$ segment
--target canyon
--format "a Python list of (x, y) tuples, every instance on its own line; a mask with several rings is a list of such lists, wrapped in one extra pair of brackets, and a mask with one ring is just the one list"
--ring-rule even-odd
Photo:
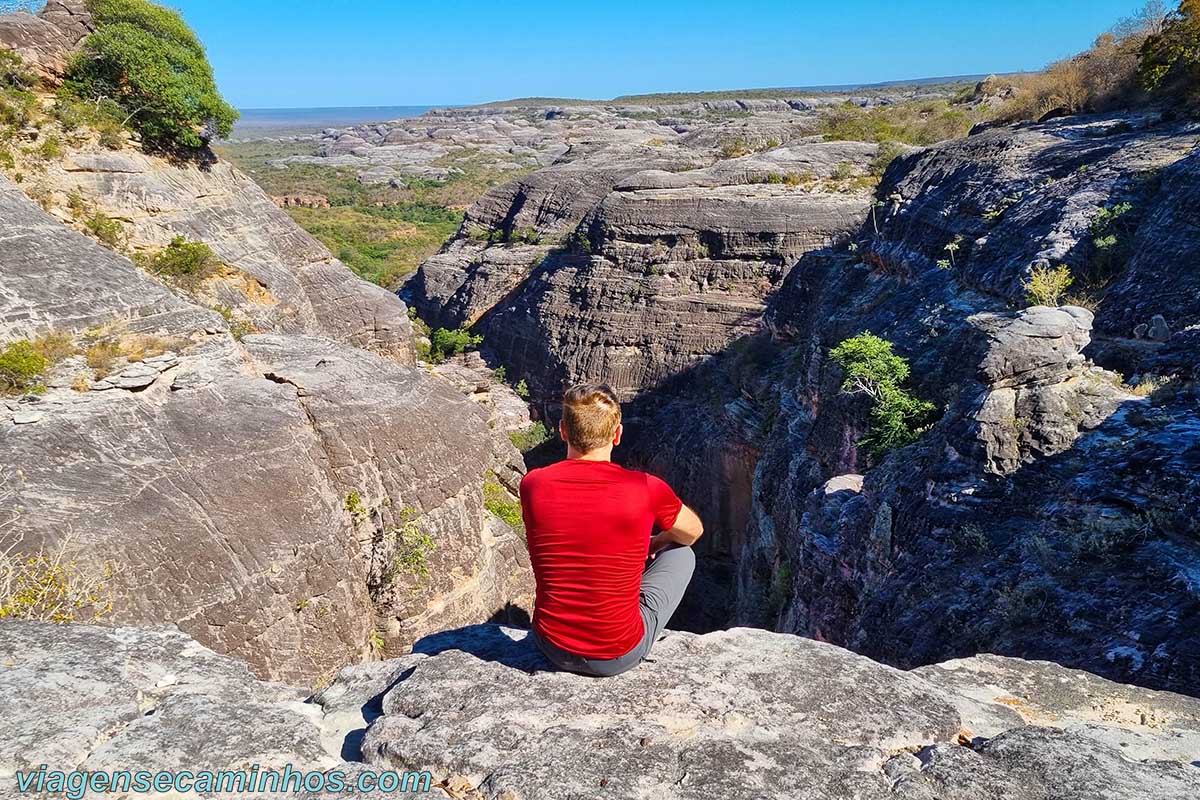
[[(1016, 125), (990, 124), (924, 148), (823, 136), (821, 109), (948, 100), (951, 90), (924, 88), (731, 100), (491, 104), (324, 132), (315, 156), (282, 156), (276, 165), (349, 167), (363, 184), (453, 180), (456, 160), (521, 171), (471, 204), (457, 233), (394, 293), (359, 278), (239, 169), (210, 153), (189, 162), (58, 124), (49, 91), (0, 175), (0, 341), (54, 342), (61, 352), (33, 390), (0, 395), (0, 555), (63, 554), (71, 569), (104, 577), (105, 625), (0, 621), (0, 783), (41, 762), (60, 768), (233, 768), (248, 761), (320, 769), (429, 769), (440, 794), (458, 798), (762, 796), (960, 798), (1194, 798), (1200, 789), (1200, 390), (1200, 125), (1157, 110), (1074, 116)], [(609, 382), (626, 403), (621, 462), (665, 477), (707, 523), (693, 587), (651, 662), (611, 682), (551, 672), (527, 637), (534, 585), (516, 504), (521, 475), (562, 454), (554, 440), (520, 453), (515, 445), (535, 420), (554, 426), (562, 387), (581, 380)], [(885, 339), (910, 368), (905, 387), (936, 410), (903, 446), (880, 452), (863, 445), (875, 419), (869, 395), (847, 391), (835, 347), (865, 332)], [(85, 2), (54, 0), (38, 15), (0, 15), (0, 39), (52, 86), (92, 23)], [(470, 329), (479, 349), (433, 364), (425, 329)], [(211, 265), (196, 279), (164, 272), (157, 259), (184, 245), (203, 246)], [(1028, 295), (1030, 276), (1055, 268), (1071, 274), (1071, 289), (1043, 304)], [(991, 103), (985, 83), (955, 102)]]

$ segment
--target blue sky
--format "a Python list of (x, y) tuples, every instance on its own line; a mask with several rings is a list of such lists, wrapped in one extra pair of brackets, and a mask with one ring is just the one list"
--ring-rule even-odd
[(627, 0), (588, 3), (449, 0), (343, 2), (235, 0), (167, 0), (180, 9), (205, 41), (223, 93), (238, 107), (288, 107), (472, 103), (521, 96), (609, 97), (633, 93), (856, 83), (921, 77), (1035, 69), (1085, 48), (1104, 29), (1141, 6), (1144, 0), (843, 0), (839, 2)]

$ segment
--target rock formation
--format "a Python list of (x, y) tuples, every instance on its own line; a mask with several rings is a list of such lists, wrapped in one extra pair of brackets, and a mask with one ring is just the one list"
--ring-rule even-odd
[(607, 148), (548, 168), (489, 192), (469, 211), (459, 236), (421, 267), (404, 292), (431, 325), (454, 327), (475, 323), (491, 351), (542, 398), (554, 397), (565, 382), (600, 374), (628, 398), (705, 359), (756, 328), (766, 299), (801, 254), (843, 241), (865, 218), (870, 198), (849, 179), (834, 180), (837, 171), (862, 173), (876, 148), (860, 143), (810, 143), (779, 147), (715, 164), (707, 151), (687, 148)]
[[(237, 770), (249, 765), (325, 770), (429, 771), (436, 796), (525, 800), (579, 796), (684, 798), (790, 796), (920, 799), (972, 797), (1190, 800), (1200, 789), (1200, 700), (1117, 684), (1051, 664), (982, 655), (903, 673), (834, 646), (746, 628), (706, 635), (667, 633), (650, 662), (616, 679), (598, 680), (550, 670), (522, 630), (478, 625), (427, 637), (409, 657), (349, 667), (307, 703), (304, 691), (255, 680), (242, 662), (216, 655), (169, 627), (149, 630), (17, 623), (0, 626), (0, 683), (5, 711), (0, 718), (0, 783), (11, 784), (14, 773), (45, 763), (52, 769)], [(334, 796), (297, 791), (299, 798)]]
[[(417, 367), (407, 307), (395, 295), (357, 278), (240, 172), (216, 160), (182, 163), (103, 143), (87, 128), (66, 135), (48, 113), (17, 133), (34, 144), (58, 136), (58, 148), (38, 156), (31, 145), (15, 151), (14, 181), (0, 174), (0, 345), (23, 339), (56, 341), (59, 355), (34, 392), (0, 395), (0, 552), (26, 558), (62, 550), (88, 574), (102, 575), (115, 622), (173, 622), (208, 646), (246, 659), (261, 676), (307, 682), (378, 649), (400, 651), (422, 634), (450, 625), (513, 616), (532, 592), (528, 561), (520, 536), (484, 507), (485, 480), (514, 491), (524, 466), (506, 434), (488, 429), (491, 410), (469, 401), (456, 386)], [(28, 53), (10, 31), (61, 27), (72, 45), (87, 31), (74, 3), (51, 3), (41, 15), (0, 16), (0, 43)], [(174, 241), (203, 244), (213, 260), (209, 273), (190, 281), (156, 271), (152, 258)]]
[(51, 80), (61, 77), (65, 69), (67, 60), (80, 41), (93, 30), (92, 19), (83, 0), (50, 0), (36, 16), (23, 11), (0, 15), (0, 45), (15, 51), (39, 76)]
[[(1058, 661), (1145, 685), (1195, 692), (1198, 686), (1195, 517), (1200, 505), (1195, 417), (1195, 278), (1190, 198), (1195, 182), (1195, 126), (1125, 115), (994, 129), (903, 156), (888, 169), (875, 200), (761, 182), (764, 168), (829, 175), (839, 162), (864, 163), (842, 143), (795, 143), (740, 158), (708, 161), (682, 143), (672, 145), (700, 165), (690, 170), (650, 168), (586, 183), (577, 173), (610, 160), (603, 151), (534, 173), (487, 195), (467, 214), (496, 244), (469, 230), (424, 265), (408, 290), (422, 314), (447, 326), (473, 323), (497, 358), (549, 401), (565, 380), (610, 380), (630, 399), (623, 459), (667, 477), (709, 522), (696, 586), (679, 619), (696, 630), (748, 623), (828, 639), (892, 663), (913, 666), (985, 650)], [(941, 418), (911, 446), (872, 464), (856, 444), (869, 429), (869, 400), (840, 393), (841, 373), (826, 356), (830, 348), (865, 329), (887, 338), (912, 365), (912, 391), (937, 405)], [(1091, 306), (1023, 307), (1030, 271), (1064, 264), (1074, 277), (1069, 299)], [(539, 226), (572, 244), (525, 268), (547, 245), (530, 234), (505, 245), (512, 231)], [(827, 235), (840, 203), (848, 203), (852, 245)]]
[[(116, 363), (110, 377), (88, 386), (92, 370), (79, 355), (66, 360), (52, 372), (47, 393), (6, 400), (0, 428), (8, 507), (19, 510), (3, 535), (26, 551), (57, 544), (66, 536), (89, 562), (112, 564), (115, 618), (124, 621), (173, 621), (214, 648), (244, 657), (265, 675), (295, 679), (315, 676), (357, 655), (376, 626), (397, 646), (451, 621), (483, 619), (528, 593), (528, 566), (520, 539), (483, 510), (481, 486), (487, 470), (511, 475), (515, 450), (494, 445), (482, 412), (447, 384), (417, 369), (324, 338), (298, 334), (250, 335), (236, 342), (219, 315), (179, 298), (130, 263), (54, 221), (6, 181), (0, 183), (3, 299), (0, 324), (10, 337), (72, 332), (85, 342), (90, 330), (108, 329), (122, 342), (149, 337), (169, 349), (165, 356)], [(421, 565), (395, 566), (406, 531), (418, 529), (434, 543)]]

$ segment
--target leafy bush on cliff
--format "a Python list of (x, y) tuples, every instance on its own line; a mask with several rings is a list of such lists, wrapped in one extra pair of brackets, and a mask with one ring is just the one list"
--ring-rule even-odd
[(524, 531), (523, 515), (520, 503), (512, 498), (504, 487), (489, 476), (484, 485), (484, 500), (486, 509), (498, 517), (514, 530)]
[(178, 13), (142, 0), (89, 0), (88, 7), (97, 22), (97, 31), (86, 38), (68, 66), (66, 88), (79, 97), (98, 102), (110, 97), (126, 111), (128, 124), (140, 132), (148, 147), (170, 151), (193, 150), (202, 147), (211, 137), (228, 135), (238, 114), (218, 92), (203, 46)]
[(194, 290), (207, 278), (214, 274), (220, 266), (220, 262), (213, 250), (205, 243), (188, 241), (181, 236), (175, 236), (165, 249), (142, 261), (144, 265), (151, 272), (177, 283), (185, 288)]
[(523, 453), (530, 451), (550, 440), (551, 436), (549, 428), (541, 420), (533, 423), (528, 427), (519, 431), (514, 431), (509, 434), (510, 440), (515, 447)]
[(34, 76), (28, 70), (24, 62), (16, 52), (6, 49), (0, 49), (0, 87), (6, 88), (29, 89), (33, 88), (36, 83)]
[(1060, 305), (1067, 290), (1073, 284), (1073, 278), (1068, 267), (1063, 264), (1055, 268), (1051, 268), (1047, 266), (1036, 266), (1032, 268), (1030, 276), (1023, 284), (1028, 301), (1033, 305), (1056, 307)]
[(462, 328), (453, 330), (440, 328), (432, 332), (430, 351), (430, 360), (434, 363), (439, 363), (454, 355), (459, 355), (470, 349), (477, 347), (482, 341), (482, 336), (471, 334), (469, 330)]
[(36, 99), (31, 90), (36, 83), (35, 78), (28, 72), (22, 59), (13, 51), (0, 48), (0, 140), (7, 138), (11, 131), (4, 132), (4, 128), (14, 129), (28, 122), (33, 111)]
[(34, 390), (38, 387), (41, 376), (50, 365), (50, 360), (45, 357), (31, 341), (24, 339), (9, 344), (0, 351), (0, 394), (17, 393)]
[(1195, 108), (1200, 102), (1200, 0), (1183, 0), (1177, 10), (1166, 17), (1159, 30), (1147, 36), (1141, 46), (1138, 76), (1143, 87), (1150, 92), (1179, 100)]
[(907, 361), (894, 353), (892, 343), (867, 331), (845, 340), (830, 351), (831, 358), (842, 367), (844, 375), (841, 390), (849, 394), (867, 394), (874, 402), (869, 433), (857, 443), (866, 449), (873, 460), (878, 461), (890, 451), (913, 442), (926, 428), (936, 409), (932, 404), (910, 394), (901, 387), (911, 373)]

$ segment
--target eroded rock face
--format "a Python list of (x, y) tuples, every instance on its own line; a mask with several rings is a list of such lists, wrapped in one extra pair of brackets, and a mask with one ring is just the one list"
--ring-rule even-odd
[(298, 690), (254, 680), (242, 663), (213, 654), (174, 630), (0, 623), (0, 681), (5, 713), (0, 716), (0, 781), (9, 782), (13, 771), (46, 762), (51, 769), (239, 769), (247, 763), (310, 769), (430, 771), (436, 795), (531, 799), (601, 794), (614, 797), (761, 797), (764, 792), (827, 798), (910, 798), (1002, 796), (1013, 799), (1191, 798), (1200, 788), (1194, 745), (1200, 737), (1200, 705), (1192, 698), (1134, 689), (1050, 664), (984, 656), (905, 673), (829, 645), (791, 636), (740, 628), (704, 636), (667, 632), (649, 662), (615, 679), (598, 680), (550, 670), (524, 630), (478, 625), (425, 638), (408, 657), (346, 668), (307, 704)]
[(70, 151), (61, 163), (49, 165), (38, 179), (50, 192), (51, 210), (65, 223), (79, 225), (69, 208), (68, 197), (78, 195), (91, 208), (120, 223), (124, 246), (132, 252), (155, 253), (177, 237), (208, 244), (222, 263), (222, 269), (193, 292), (202, 304), (221, 309), (255, 331), (322, 335), (411, 364), (415, 358), (405, 305), (384, 289), (357, 278), (319, 242), (298, 226), (253, 181), (224, 162), (209, 164), (171, 164), (159, 158), (131, 151), (84, 151)]
[[(540, 171), (487, 194), (469, 212), (460, 237), (422, 266), (405, 291), (431, 325), (449, 327), (477, 323), (490, 351), (529, 382), (536, 399), (554, 399), (564, 383), (590, 379), (607, 381), (628, 398), (699, 362), (757, 328), (766, 300), (801, 254), (842, 241), (865, 217), (870, 202), (863, 191), (818, 189), (839, 165), (862, 171), (874, 150), (874, 145), (792, 145), (694, 170), (678, 171), (690, 151), (698, 161), (703, 154), (683, 148), (608, 149)], [(784, 177), (810, 174), (809, 184), (787, 185)]]
[(40, 76), (52, 80), (60, 78), (64, 72), (68, 58), (82, 39), (93, 31), (92, 19), (83, 0), (50, 0), (36, 16), (23, 11), (0, 15), (0, 46), (13, 50)]
[[(528, 564), (520, 538), (483, 509), (482, 484), (489, 469), (512, 477), (514, 456), (495, 443), (484, 413), (447, 383), (423, 371), (329, 338), (299, 333), (230, 337), (224, 318), (166, 289), (132, 263), (54, 221), (5, 180), (0, 181), (0, 329), (8, 340), (55, 332), (77, 337), (98, 329), (117, 340), (155, 341), (164, 352), (135, 360), (121, 355), (103, 379), (77, 354), (51, 369), (45, 393), (4, 399), (0, 408), (0, 461), (3, 465), (3, 546), (21, 553), (64, 546), (89, 569), (112, 568), (113, 619), (125, 622), (175, 622), (203, 643), (246, 659), (262, 675), (305, 682), (359, 657), (376, 629), (389, 647), (401, 648), (430, 629), (486, 618), (531, 594)], [(359, 281), (337, 264), (314, 266), (330, 279), (309, 289), (333, 310), (352, 301)], [(402, 302), (382, 290), (373, 295), (407, 321)]]
[[(702, 630), (730, 623), (700, 601), (732, 585), (735, 620), (825, 638), (888, 662), (911, 666), (982, 651), (1060, 661), (1123, 680), (1193, 692), (1199, 684), (1191, 622), (1199, 618), (1195, 511), (1200, 506), (1191, 331), (1170, 323), (1165, 344), (1109, 324), (1118, 287), (1144, 286), (1146, 302), (1161, 296), (1154, 271), (1138, 274), (1154, 252), (1142, 240), (1157, 211), (1119, 235), (1135, 249), (1092, 312), (1072, 306), (1011, 311), (995, 298), (1016, 297), (1029, 266), (1043, 256), (1085, 270), (1097, 209), (1121, 203), (1135, 184), (1146, 207), (1169, 208), (1185, 174), (1194, 133), (1167, 125), (1104, 137), (1083, 134), (1119, 122), (1094, 120), (1000, 129), (905, 157), (890, 169), (878, 193), (886, 204), (860, 230), (857, 254), (834, 250), (804, 254), (767, 305), (771, 336), (754, 337), (661, 391), (646, 393), (631, 408), (625, 460), (649, 467), (681, 488), (709, 524), (699, 576), (704, 590), (686, 602), (683, 621)], [(870, 401), (840, 393), (841, 372), (826, 356), (830, 348), (865, 329), (887, 338), (912, 365), (911, 391), (938, 405), (940, 419), (915, 443), (874, 464), (854, 445), (869, 429)], [(1190, 246), (1191, 228), (1156, 229), (1167, 250)], [(1157, 307), (1186, 321), (1189, 293)], [(1168, 175), (1155, 190), (1142, 173), (1156, 166)], [(1138, 389), (1086, 358), (1121, 368)], [(830, 484), (847, 475), (865, 475), (860, 486)], [(1186, 285), (1193, 271), (1183, 262), (1176, 280)], [(951, 266), (945, 245), (962, 236)], [(728, 455), (742, 465), (731, 474)]]

